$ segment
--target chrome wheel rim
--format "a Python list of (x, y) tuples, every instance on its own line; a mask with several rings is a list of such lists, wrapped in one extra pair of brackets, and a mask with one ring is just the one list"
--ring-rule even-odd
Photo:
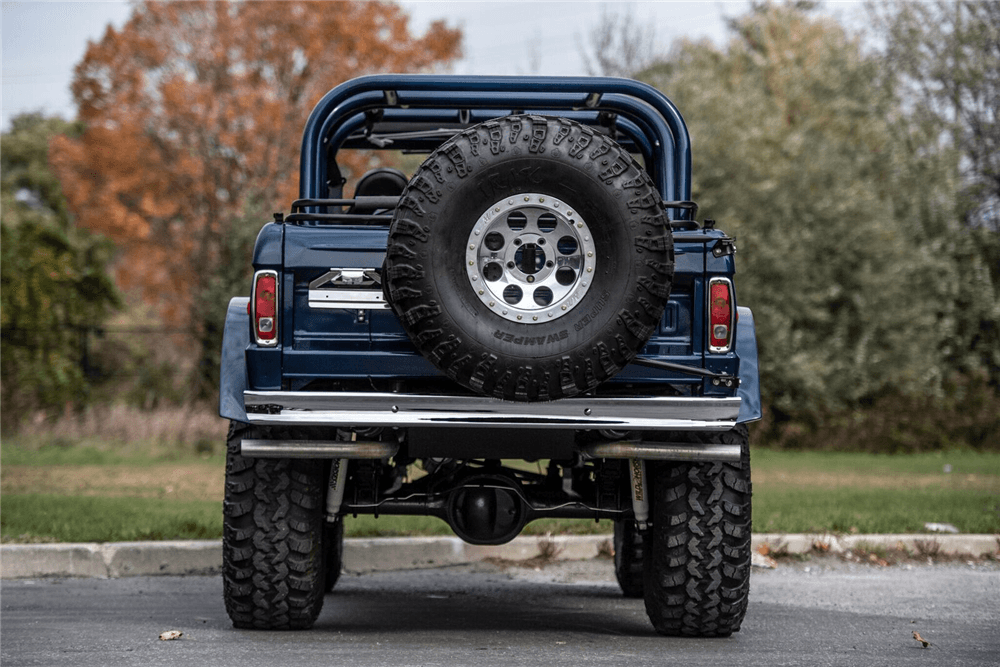
[(592, 235), (586, 222), (573, 208), (557, 198), (537, 193), (524, 193), (498, 201), (487, 209), (476, 222), (466, 245), (466, 270), (471, 286), (483, 304), (503, 319), (526, 324), (538, 324), (557, 319), (573, 311), (589, 290), (596, 268), (596, 251)]

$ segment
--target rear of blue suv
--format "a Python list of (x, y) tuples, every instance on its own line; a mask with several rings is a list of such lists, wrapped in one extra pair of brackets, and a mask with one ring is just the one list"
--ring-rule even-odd
[[(656, 89), (624, 79), (383, 75), (356, 79), (333, 90), (318, 104), (307, 124), (302, 145), (301, 198), (260, 230), (250, 298), (233, 298), (226, 324), (219, 412), (230, 421), (225, 509), (224, 572), (226, 607), (236, 627), (275, 629), (309, 628), (340, 573), (345, 515), (437, 515), (470, 544), (504, 544), (537, 518), (606, 519), (614, 523), (615, 573), (625, 595), (644, 598), (651, 623), (664, 635), (726, 636), (739, 629), (746, 610), (749, 577), (751, 488), (747, 423), (760, 417), (753, 314), (736, 303), (734, 241), (708, 220), (698, 223), (690, 194), (691, 156), (686, 126), (673, 104)], [(359, 177), (347, 198), (338, 158), (349, 151), (382, 149), (426, 156), (412, 174), (380, 166)]]

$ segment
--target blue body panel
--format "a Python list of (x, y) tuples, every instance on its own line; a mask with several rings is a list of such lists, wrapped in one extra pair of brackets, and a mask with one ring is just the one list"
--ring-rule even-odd
[(739, 374), (741, 383), (737, 395), (742, 399), (737, 423), (744, 423), (758, 420), (762, 417), (757, 346), (754, 317), (750, 309), (745, 307), (738, 307), (739, 320), (737, 327), (735, 348), (740, 361)]
[[(676, 107), (662, 93), (643, 83), (621, 79), (578, 77), (487, 77), (379, 75), (359, 78), (336, 87), (319, 102), (307, 122), (302, 143), (300, 188), (303, 199), (329, 196), (329, 161), (340, 148), (369, 148), (362, 134), (374, 110), (384, 122), (429, 123), (428, 127), (444, 127), (457, 122), (477, 123), (517, 111), (562, 116), (590, 125), (605, 125), (609, 114), (614, 114), (619, 143), (640, 154), (665, 201), (691, 199), (691, 155), (688, 131)], [(389, 229), (385, 226), (266, 223), (259, 233), (253, 259), (255, 270), (272, 269), (279, 273), (279, 345), (267, 349), (252, 344), (246, 298), (231, 301), (225, 328), (220, 391), (220, 415), (244, 422), (243, 390), (282, 390), (314, 380), (396, 379), (442, 377), (441, 373), (414, 348), (392, 310), (358, 310), (317, 308), (309, 305), (309, 283), (333, 268), (382, 269)], [(669, 385), (689, 395), (730, 396), (736, 393), (743, 399), (739, 422), (761, 418), (754, 323), (750, 311), (742, 307), (733, 351), (721, 354), (707, 353), (707, 282), (714, 276), (733, 278), (736, 268), (731, 254), (716, 256), (710, 251), (716, 241), (727, 238), (721, 230), (696, 228), (676, 240), (674, 287), (662, 321), (639, 355), (741, 377), (739, 389), (727, 389), (699, 376), (631, 364), (607, 383), (610, 387), (632, 383)], [(692, 210), (669, 208), (672, 220), (693, 220)]]
[(247, 309), (249, 299), (244, 296), (231, 299), (227, 312), (224, 333), (220, 373), (220, 398), (219, 413), (221, 417), (242, 422), (247, 422), (243, 393), (248, 387), (246, 352), (250, 342), (250, 324)]

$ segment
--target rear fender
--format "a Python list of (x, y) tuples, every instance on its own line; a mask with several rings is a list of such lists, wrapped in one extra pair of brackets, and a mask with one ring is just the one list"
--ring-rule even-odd
[(744, 423), (762, 419), (757, 346), (754, 318), (751, 309), (739, 306), (735, 350), (740, 360), (739, 370), (740, 382), (737, 396), (742, 399), (737, 423)]
[(248, 420), (244, 405), (244, 392), (248, 387), (246, 357), (246, 350), (250, 342), (250, 327), (248, 309), (249, 297), (236, 297), (229, 302), (225, 325), (221, 358), (219, 412), (221, 417), (246, 423)]

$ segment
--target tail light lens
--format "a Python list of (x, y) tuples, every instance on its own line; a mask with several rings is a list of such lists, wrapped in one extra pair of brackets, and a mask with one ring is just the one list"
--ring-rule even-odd
[(255, 338), (258, 345), (267, 346), (273, 346), (277, 344), (277, 327), (278, 282), (276, 271), (265, 270), (256, 272), (254, 276), (251, 319), (253, 324)]
[(731, 349), (734, 332), (736, 310), (732, 282), (726, 278), (710, 278), (708, 286), (708, 297), (709, 319), (708, 329), (709, 351), (715, 353), (722, 353), (727, 352)]

